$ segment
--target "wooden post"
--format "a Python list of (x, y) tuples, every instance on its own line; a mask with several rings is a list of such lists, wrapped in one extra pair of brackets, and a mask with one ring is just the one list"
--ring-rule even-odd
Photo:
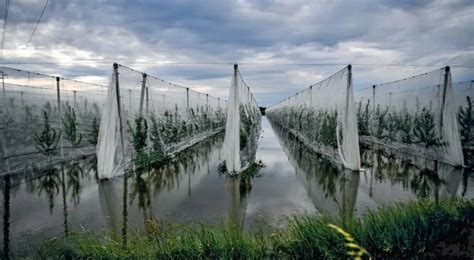
[(61, 131), (60, 142), (61, 154), (61, 158), (64, 159), (63, 140), (63, 126), (61, 109), (60, 92), (60, 77), (56, 77), (57, 95), (58, 114), (59, 118), (60, 127)]
[(127, 245), (127, 214), (128, 216), (127, 206), (128, 200), (127, 202), (128, 184), (127, 179), (128, 179), (126, 158), (123, 131), (122, 116), (121, 111), (119, 79), (118, 64), (114, 62), (113, 66), (114, 70), (114, 74), (116, 86), (116, 90), (117, 104), (118, 111), (119, 127), (121, 143), (123, 163), (124, 163), (124, 182), (123, 189), (124, 187), (123, 200), (123, 217), (122, 238), (122, 245), (124, 249)]
[(141, 117), (143, 110), (143, 104), (145, 93), (146, 86), (146, 82), (147, 74), (143, 72), (142, 85), (140, 97), (139, 114)]
[(0, 72), (2, 75), (2, 84), (3, 96), (6, 100), (5, 82), (4, 81), (5, 76), (9, 76), (2, 71), (0, 71)]
[(450, 71), (450, 67), (448, 66), (445, 67), (444, 84), (442, 97), (441, 112), (441, 116), (439, 128), (439, 132), (441, 135), (442, 136), (443, 131), (442, 131), (444, 116), (443, 117), (443, 112), (445, 109), (446, 99), (446, 95), (449, 82)]
[(189, 102), (190, 104), (189, 99), (189, 88), (186, 88), (186, 96), (187, 104), (186, 102), (187, 106), (187, 111), (189, 111)]
[(118, 64), (114, 62), (113, 66), (114, 70), (115, 84), (117, 100), (118, 115), (119, 123), (119, 127), (120, 135), (123, 160), (126, 167), (125, 145), (124, 144), (123, 128), (122, 117), (121, 105), (120, 98), (121, 100), (120, 93), (119, 77), (118, 68)]
[(146, 100), (146, 113), (148, 116), (149, 112), (149, 92), (148, 87), (145, 88)]
[(77, 92), (75, 89), (73, 92), (73, 97), (74, 107), (77, 107), (76, 96), (77, 96)]
[(376, 85), (374, 85), (372, 86), (373, 90), (373, 101), (372, 108), (373, 106), (373, 110), (374, 112), (376, 107), (375, 102), (375, 97)]

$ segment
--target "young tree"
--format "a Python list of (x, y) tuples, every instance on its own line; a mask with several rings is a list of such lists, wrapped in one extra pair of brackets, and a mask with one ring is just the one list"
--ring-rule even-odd
[(159, 162), (165, 159), (165, 148), (164, 143), (161, 137), (159, 124), (157, 119), (155, 115), (153, 113), (150, 118), (151, 123), (150, 134), (150, 140), (152, 143), (152, 153), (154, 157), (153, 159)]
[(65, 135), (64, 136), (72, 146), (74, 148), (76, 148), (80, 143), (82, 139), (82, 133), (78, 133), (78, 122), (74, 108), (73, 108), (69, 105), (67, 105), (63, 120), (64, 133)]
[(134, 127), (132, 126), (128, 123), (129, 129), (129, 131), (132, 135), (132, 143), (136, 151), (143, 150), (146, 146), (148, 127), (146, 119), (143, 116), (139, 115), (135, 117), (135, 123)]
[(89, 143), (95, 146), (98, 142), (99, 126), (98, 117), (96, 116), (94, 116), (92, 120), (92, 123), (91, 128), (88, 134), (88, 139)]
[(48, 112), (44, 111), (43, 112), (43, 129), (42, 129), (40, 134), (36, 133), (33, 138), (35, 142), (37, 150), (48, 157), (53, 154), (58, 144), (59, 139), (61, 134), (60, 131), (56, 131), (56, 129), (52, 128), (49, 122)]
[(136, 160), (140, 163), (145, 154), (144, 148), (146, 148), (147, 144), (148, 127), (146, 119), (142, 116), (138, 114), (135, 118), (135, 123), (133, 127), (127, 120), (128, 128), (128, 130), (131, 135), (131, 141), (133, 145), (134, 149), (136, 153)]
[(424, 144), (426, 148), (435, 146), (440, 145), (440, 141), (437, 135), (435, 127), (434, 116), (427, 108), (423, 108), (419, 115), (415, 119), (415, 126), (413, 131), (418, 143)]
[(461, 130), (460, 128), (461, 134), (461, 141), (463, 146), (465, 146), (470, 143), (474, 141), (474, 133), (472, 129), (474, 128), (474, 111), (471, 100), (469, 96), (467, 96), (466, 99), (466, 104), (465, 108), (460, 107), (459, 109), (458, 116), (458, 120)]

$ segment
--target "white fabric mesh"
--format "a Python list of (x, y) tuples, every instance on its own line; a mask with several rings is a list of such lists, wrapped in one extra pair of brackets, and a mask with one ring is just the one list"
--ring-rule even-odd
[(116, 80), (113, 75), (110, 82), (104, 114), (101, 121), (101, 125), (98, 151), (98, 167), (101, 178), (109, 178), (123, 173), (126, 162), (133, 161), (136, 152), (132, 142), (133, 136), (129, 129), (134, 127), (136, 118), (141, 114), (146, 121), (148, 129), (147, 144), (144, 149), (151, 156), (151, 160), (158, 159), (156, 152), (159, 146), (160, 154), (174, 154), (214, 134), (224, 130), (226, 102), (218, 98), (167, 82), (163, 80), (149, 75), (145, 75), (145, 84), (143, 88), (144, 73), (118, 64), (118, 74), (122, 121), (123, 127), (125, 161), (121, 148), (119, 117), (117, 101)]
[[(0, 174), (6, 172), (14, 172), (34, 164), (38, 166), (48, 163), (93, 153), (94, 149), (88, 138), (91, 128), (90, 118), (94, 114), (98, 114), (105, 100), (104, 92), (107, 88), (104, 86), (60, 78), (59, 82), (60, 106), (58, 100), (58, 90), (56, 77), (4, 67), (0, 67), (1, 86), (0, 101), (0, 145), (1, 157), (5, 160), (0, 160)], [(77, 135), (78, 139), (73, 146), (65, 139), (64, 118), (66, 116), (65, 109), (69, 106), (73, 107), (76, 117)], [(44, 149), (40, 149), (40, 144), (36, 142), (35, 135), (40, 136), (43, 132), (45, 126), (44, 111), (47, 114), (51, 138), (55, 132), (55, 137), (48, 149), (52, 149), (46, 154)]]
[[(227, 110), (227, 119), (225, 131), (225, 160), (227, 171), (231, 174), (237, 174), (244, 169), (255, 159), (252, 155), (254, 150), (259, 133), (259, 127), (261, 119), (261, 114), (255, 99), (252, 94), (249, 87), (244, 81), (238, 69), (236, 67), (231, 82), (229, 94), (229, 98)], [(241, 137), (246, 139), (241, 141)]]
[(456, 111), (450, 73), (449, 69), (444, 68), (393, 82), (377, 85), (357, 92), (359, 131), (363, 136), (370, 136), (370, 138), (362, 137), (362, 140), (374, 143), (388, 145), (403, 152), (412, 153), (432, 159), (442, 161), (456, 166), (463, 165), (463, 159), (458, 126), (456, 120)]
[[(460, 130), (461, 139), (461, 143), (467, 154), (470, 149), (471, 153), (472, 153), (474, 145), (474, 100), (473, 102), (474, 94), (474, 81), (467, 81), (463, 82), (453, 83), (453, 88), (455, 103), (455, 107), (457, 114)], [(472, 164), (472, 156), (467, 155), (469, 156), (465, 156), (467, 163)], [(471, 158), (471, 161), (468, 160)]]
[(341, 162), (347, 168), (353, 170), (360, 170), (360, 158), (357, 125), (350, 67), (348, 66), (330, 77), (310, 87), (299, 93), (280, 102), (266, 110), (266, 114), (270, 120), (292, 131), (319, 152)]

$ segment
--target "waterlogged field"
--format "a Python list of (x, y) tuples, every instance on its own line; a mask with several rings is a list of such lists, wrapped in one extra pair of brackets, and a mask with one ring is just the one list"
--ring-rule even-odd
[(265, 166), (255, 174), (234, 178), (222, 173), (221, 166), (224, 159), (223, 134), (216, 135), (178, 154), (174, 159), (160, 167), (133, 173), (125, 182), (121, 177), (98, 181), (97, 164), (95, 157), (87, 157), (61, 164), (53, 165), (38, 169), (31, 169), (14, 175), (2, 177), (2, 189), (1, 226), (3, 231), (0, 235), (4, 248), (8, 247), (14, 256), (31, 255), (44, 239), (63, 236), (75, 230), (82, 229), (99, 232), (105, 230), (120, 241), (125, 227), (127, 236), (131, 236), (143, 227), (147, 220), (152, 217), (164, 222), (183, 223), (203, 221), (217, 223), (227, 220), (245, 230), (255, 230), (268, 225), (285, 225), (282, 219), (293, 214), (308, 213), (318, 213), (328, 216), (358, 217), (369, 210), (393, 204), (427, 198), (438, 200), (454, 197), (474, 198), (474, 177), (472, 170), (455, 168), (410, 156), (401, 156), (388, 149), (373, 150), (363, 147), (361, 154), (364, 171), (359, 173), (346, 170), (307, 148), (294, 136), (263, 118), (261, 134), (255, 156), (257, 161), (261, 160)]

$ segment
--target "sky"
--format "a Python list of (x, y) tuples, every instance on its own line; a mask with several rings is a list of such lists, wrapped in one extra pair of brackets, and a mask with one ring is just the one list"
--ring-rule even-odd
[[(452, 66), (453, 81), (474, 80), (474, 1), (465, 0), (428, 1), (406, 0), (397, 1), (379, 0), (353, 0), (275, 1), (265, 0), (257, 1), (235, 0), (171, 1), (82, 0), (70, 1), (50, 0), (41, 22), (32, 40), (28, 42), (46, 0), (11, 0), (0, 65), (98, 83), (107, 84), (113, 61), (171, 82), (214, 95), (227, 98), (234, 64), (238, 62), (241, 73), (261, 106), (269, 106), (335, 73), (349, 63), (353, 64), (353, 80), (355, 89), (412, 76), (448, 65)], [(1, 15), (5, 7), (3, 0), (0, 9)]]

